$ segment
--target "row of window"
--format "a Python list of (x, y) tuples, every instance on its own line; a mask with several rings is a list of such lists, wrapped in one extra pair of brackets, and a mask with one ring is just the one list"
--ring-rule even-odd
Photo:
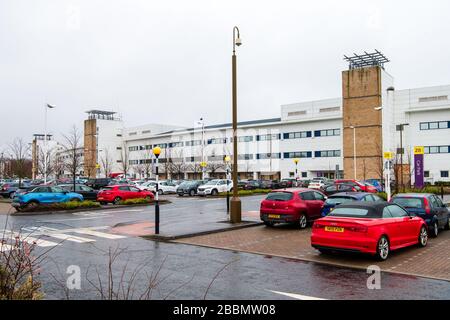
[(450, 121), (437, 121), (433, 122), (424, 122), (420, 123), (420, 130), (429, 130), (446, 129), (450, 128)]
[[(440, 177), (443, 178), (449, 178), (449, 171), (447, 170), (443, 170), (441, 171), (440, 172)], [(424, 176), (425, 178), (429, 178), (430, 176), (430, 172), (428, 171), (424, 171)]]
[(450, 153), (450, 146), (428, 146), (424, 148), (425, 155), (426, 154), (437, 154)]

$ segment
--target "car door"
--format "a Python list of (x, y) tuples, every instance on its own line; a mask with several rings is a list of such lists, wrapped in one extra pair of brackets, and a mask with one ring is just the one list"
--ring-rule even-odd
[(80, 187), (82, 191), (81, 191), (84, 198), (88, 200), (96, 200), (97, 198), (97, 193), (91, 188), (87, 186), (82, 186), (84, 185), (80, 186), (78, 187)]
[(401, 207), (397, 205), (393, 204), (388, 206), (389, 210), (396, 221), (398, 232), (398, 244), (403, 245), (407, 243), (413, 242), (417, 240), (419, 233), (419, 229), (416, 230), (417, 226), (417, 222), (410, 216), (406, 210)]
[(432, 205), (436, 207), (434, 209), (435, 211), (439, 221), (439, 227), (443, 227), (446, 225), (448, 217), (448, 211), (444, 204), (442, 202), (440, 198), (434, 195), (432, 195), (432, 198), (434, 198), (434, 202), (432, 199)]
[(56, 202), (57, 203), (66, 201), (67, 195), (67, 191), (66, 191), (60, 187), (51, 187), (52, 199), (52, 202)]
[(391, 212), (389, 206), (385, 206), (382, 213), (382, 218), (384, 231), (387, 235), (388, 236), (391, 248), (396, 247), (400, 245), (400, 239), (401, 235), (398, 218), (394, 217)]
[(139, 198), (141, 198), (143, 194), (139, 191), (141, 190), (135, 187), (129, 187), (130, 193), (130, 197), (134, 199)]
[(322, 209), (318, 206), (318, 202), (315, 197), (313, 191), (306, 191), (308, 192), (303, 192), (299, 194), (300, 198), (305, 202), (307, 209), (308, 220), (313, 220), (319, 217), (320, 217), (320, 209)]
[(52, 196), (52, 194), (48, 187), (39, 187), (35, 189), (32, 192), (34, 195), (32, 200), (36, 200), (40, 203), (47, 203), (51, 202), (53, 194)]
[(118, 196), (123, 200), (131, 199), (131, 197), (130, 190), (128, 186), (119, 186), (117, 190), (118, 190)]

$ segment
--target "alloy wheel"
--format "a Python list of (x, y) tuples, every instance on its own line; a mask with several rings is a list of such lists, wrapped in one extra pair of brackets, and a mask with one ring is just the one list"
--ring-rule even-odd
[(435, 223), (434, 221), (433, 228), (433, 237), (437, 237), (439, 233), (439, 229), (437, 221)]
[(305, 215), (303, 214), (301, 214), (299, 221), (300, 229), (305, 229), (307, 225), (307, 220)]
[(422, 227), (421, 230), (419, 238), (420, 244), (420, 246), (425, 247), (427, 245), (428, 239), (428, 233), (425, 227)]
[(378, 245), (378, 255), (381, 260), (385, 260), (388, 258), (389, 252), (389, 243), (386, 237), (384, 236), (379, 240)]

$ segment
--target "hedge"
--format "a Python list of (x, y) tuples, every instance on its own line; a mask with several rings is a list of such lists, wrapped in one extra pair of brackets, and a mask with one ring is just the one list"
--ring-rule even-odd
[(132, 205), (145, 204), (149, 204), (154, 202), (154, 199), (148, 200), (144, 198), (138, 198), (136, 199), (129, 199), (121, 201), (120, 201), (119, 205)]
[[(238, 195), (241, 196), (248, 196), (262, 194), (267, 194), (271, 192), (273, 190), (267, 189), (257, 189), (253, 190), (238, 190)], [(227, 192), (222, 192), (218, 194), (220, 195), (218, 196), (226, 196), (227, 194)], [(232, 192), (230, 192), (230, 194), (231, 196)]]

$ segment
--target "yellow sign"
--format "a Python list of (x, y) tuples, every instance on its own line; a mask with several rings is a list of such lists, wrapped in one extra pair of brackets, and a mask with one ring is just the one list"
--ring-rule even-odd
[(426, 152), (424, 152), (424, 147), (422, 146), (417, 146), (415, 147), (414, 148), (414, 154), (417, 155), (422, 155)]
[(391, 160), (392, 160), (394, 156), (393, 152), (384, 152), (384, 159)]
[(96, 164), (96, 169), (100, 169), (100, 165), (98, 164)]
[(294, 159), (294, 163), (297, 164), (299, 163), (299, 159)]
[(205, 162), (201, 162), (200, 165), (203, 169), (204, 168), (207, 166), (207, 163)]

